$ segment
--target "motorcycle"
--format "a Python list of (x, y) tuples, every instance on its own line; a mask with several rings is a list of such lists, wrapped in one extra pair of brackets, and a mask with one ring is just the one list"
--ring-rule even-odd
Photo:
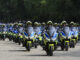
[(23, 35), (21, 34), (19, 34), (19, 38), (18, 42), (19, 46), (22, 42), (23, 40)]
[(70, 47), (73, 48), (75, 48), (75, 46), (78, 41), (78, 34), (76, 33), (77, 34), (73, 33), (72, 34), (71, 45)]
[(45, 40), (45, 50), (47, 54), (47, 55), (52, 56), (54, 51), (57, 49), (57, 44), (56, 39), (57, 35), (56, 33), (53, 37), (53, 35), (51, 36), (45, 35), (49, 38), (45, 38), (44, 42)]
[(0, 39), (2, 39), (2, 32), (0, 32)]
[(33, 39), (30, 35), (32, 34), (28, 34), (28, 36), (25, 32), (25, 40), (23, 44), (28, 51), (30, 51), (32, 46), (33, 46)]
[(71, 45), (70, 46), (71, 48), (75, 48), (76, 42), (76, 38), (73, 36), (70, 43)]
[(8, 36), (7, 34), (9, 41), (11, 41), (13, 40), (13, 33), (12, 32), (8, 32)]
[(2, 39), (5, 40), (6, 38), (6, 33), (8, 32), (3, 32), (2, 35)]
[(70, 40), (70, 36), (65, 34), (64, 32), (61, 32), (61, 39), (62, 37), (61, 42), (61, 50), (64, 50), (64, 48), (66, 52), (67, 51), (69, 50)]
[(19, 32), (16, 30), (14, 30), (13, 35), (13, 42), (18, 43), (19, 37)]
[(36, 34), (35, 33), (35, 36), (34, 45), (36, 49), (38, 45), (41, 44), (42, 38), (40, 35)]

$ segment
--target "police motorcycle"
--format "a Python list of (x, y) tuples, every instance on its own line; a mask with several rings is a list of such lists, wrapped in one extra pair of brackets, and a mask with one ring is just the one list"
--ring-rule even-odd
[(24, 40), (23, 45), (28, 51), (32, 50), (30, 49), (35, 46), (34, 43), (34, 39), (35, 41), (34, 36), (35, 34), (32, 26), (32, 22), (31, 21), (27, 21), (27, 28), (25, 28), (24, 35)]
[(0, 24), (0, 39), (2, 39), (2, 24)]
[(10, 41), (11, 41), (10, 36), (9, 32), (10, 34), (9, 26), (10, 28), (10, 24), (8, 22), (7, 28), (8, 32), (7, 30), (7, 37), (9, 40)]
[[(44, 40), (45, 42), (45, 50), (47, 54), (48, 55), (52, 56), (53, 54), (53, 50), (54, 52), (57, 48), (57, 35), (59, 34), (55, 33), (54, 32), (51, 36), (51, 33), (47, 34), (45, 32), (45, 36), (46, 36)], [(48, 32), (48, 31), (47, 30), (47, 32)]]
[(56, 29), (57, 32), (59, 33), (60, 28), (60, 24), (59, 23), (55, 23), (53, 24)]
[[(47, 55), (52, 56), (53, 54), (53, 50), (54, 52), (57, 48), (57, 44), (58, 42), (57, 38), (58, 34), (57, 35), (56, 31), (53, 31), (54, 27), (53, 29), (47, 30), (46, 31), (44, 34), (44, 47), (43, 47), (47, 54)], [(48, 21), (48, 23), (53, 23), (50, 21)], [(46, 34), (46, 32), (47, 32), (47, 33)]]
[(33, 48), (33, 45), (34, 41), (32, 40), (34, 40), (32, 35), (33, 34), (29, 33), (28, 34), (24, 32), (25, 38), (24, 45), (25, 43), (25, 47), (29, 52), (32, 46)]
[(22, 24), (19, 24), (19, 40), (18, 41), (19, 45), (22, 43), (24, 38), (23, 37), (23, 29)]
[[(73, 26), (71, 28), (72, 35), (71, 42), (71, 46), (69, 47), (75, 48), (75, 46), (78, 40), (78, 32), (77, 27)], [(72, 25), (74, 25), (74, 22), (71, 22)]]
[(13, 34), (13, 42), (18, 43), (19, 37), (18, 25), (18, 23), (15, 23), (13, 27), (13, 32), (12, 30)]
[[(80, 24), (78, 24), (78, 28), (79, 36), (80, 36)], [(79, 38), (80, 41), (80, 37)]]
[(60, 35), (61, 39), (61, 50), (64, 50), (64, 48), (67, 52), (68, 50), (70, 45), (71, 37), (71, 33), (67, 34), (63, 32), (61, 32), (61, 37)]
[(18, 30), (14, 29), (13, 34), (13, 42), (18, 43), (18, 34), (19, 34)]
[(6, 38), (8, 38), (8, 24), (6, 24), (6, 30), (7, 28), (6, 34)]
[(38, 22), (35, 22), (34, 25), (35, 25), (34, 29), (35, 35), (35, 40), (34, 43), (36, 49), (38, 44), (39, 45), (41, 43), (42, 39), (40, 27)]
[[(42, 39), (40, 45), (43, 46), (44, 46), (44, 34), (46, 30), (46, 23), (44, 22), (42, 22), (41, 27), (41, 35)], [(43, 48), (43, 50), (44, 50), (44, 49)]]
[(21, 33), (19, 33), (19, 37), (18, 44), (21, 45), (21, 42), (22, 44), (24, 37), (23, 39), (23, 34)]
[(75, 23), (76, 30), (75, 35), (77, 40), (75, 41), (78, 42), (79, 38), (79, 32), (78, 25), (79, 24)]
[(60, 45), (60, 41), (59, 37), (60, 29), (60, 24), (58, 23), (54, 23), (53, 26), (55, 27), (56, 31), (58, 34), (58, 42), (59, 40), (58, 45), (59, 47)]
[(9, 24), (8, 25), (8, 29), (7, 36), (10, 42), (11, 41), (13, 40), (13, 34), (14, 36), (13, 31), (13, 24), (11, 23)]
[(5, 24), (3, 24), (3, 26), (2, 31), (3, 29), (2, 36), (2, 40), (5, 40), (6, 39), (7, 29)]
[(64, 26), (66, 25), (66, 21), (64, 21), (63, 20), (62, 25), (65, 25), (61, 27), (63, 27), (60, 32), (59, 35), (60, 40), (61, 44), (61, 50), (63, 50), (68, 51), (69, 49), (71, 37), (71, 32), (68, 26)]

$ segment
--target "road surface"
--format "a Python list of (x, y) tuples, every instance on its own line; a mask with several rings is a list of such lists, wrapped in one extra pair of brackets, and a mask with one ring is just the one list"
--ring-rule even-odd
[(77, 44), (75, 48), (70, 48), (69, 51), (61, 51), (59, 50), (55, 51), (53, 56), (46, 56), (46, 52), (42, 50), (42, 49), (39, 45), (37, 49), (33, 48), (32, 49), (30, 52), (26, 51), (26, 49), (24, 47), (20, 46), (17, 44), (11, 41), (7, 41), (9, 40), (7, 38), (6, 41), (1, 41), (0, 39), (0, 60), (80, 60), (80, 42)]

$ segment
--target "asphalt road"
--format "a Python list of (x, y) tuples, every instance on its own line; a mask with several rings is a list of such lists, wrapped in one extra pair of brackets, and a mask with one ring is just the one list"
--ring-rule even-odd
[(42, 49), (39, 45), (37, 49), (33, 48), (32, 49), (30, 52), (26, 51), (26, 49), (24, 47), (20, 46), (17, 44), (11, 41), (7, 41), (9, 40), (7, 38), (6, 41), (0, 41), (0, 60), (80, 60), (80, 42), (77, 44), (75, 48), (70, 48), (69, 51), (62, 51), (58, 50), (54, 52), (53, 51), (54, 55), (52, 56), (46, 56), (46, 52), (42, 50)]

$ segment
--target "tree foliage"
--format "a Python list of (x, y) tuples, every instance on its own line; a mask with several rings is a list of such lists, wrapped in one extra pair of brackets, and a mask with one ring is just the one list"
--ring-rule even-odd
[(24, 20), (31, 19), (32, 21), (36, 20), (34, 21), (44, 21), (42, 20), (46, 21), (50, 19), (51, 19), (57, 22), (58, 21), (60, 21), (64, 19), (68, 20), (72, 20), (79, 21), (80, 17), (79, 19), (80, 14), (80, 10), (79, 6), (80, 4), (80, 0), (0, 0), (0, 20), (3, 21), (7, 22), (10, 21), (8, 22), (19, 20)]

